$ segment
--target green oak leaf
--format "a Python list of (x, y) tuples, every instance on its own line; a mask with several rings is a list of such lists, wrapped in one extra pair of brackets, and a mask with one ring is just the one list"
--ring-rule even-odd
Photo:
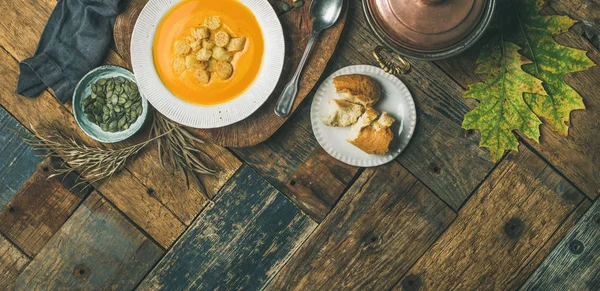
[(582, 97), (564, 81), (565, 74), (588, 69), (595, 65), (586, 55), (586, 51), (559, 45), (552, 36), (565, 32), (577, 22), (566, 16), (550, 15), (540, 15), (540, 11), (546, 6), (546, 0), (512, 0), (512, 10), (507, 15), (508, 20), (504, 22), (513, 25), (512, 30), (506, 35), (506, 39), (515, 43), (523, 48), (520, 52), (533, 63), (523, 66), (524, 70), (542, 81), (547, 94), (542, 95), (526, 93), (524, 97), (530, 108), (550, 126), (561, 135), (567, 136), (569, 128), (571, 111), (585, 108)]
[(513, 43), (504, 41), (498, 36), (489, 41), (482, 49), (477, 61), (478, 66), (475, 72), (479, 74), (486, 74), (486, 79), (482, 82), (470, 85), (463, 97), (476, 99), (480, 102), (476, 108), (465, 115), (462, 126), (466, 129), (478, 129), (481, 133), (480, 146), (490, 148), (492, 160), (496, 161), (500, 159), (506, 150), (518, 150), (518, 141), (512, 130), (519, 130), (528, 137), (538, 141), (540, 134), (539, 128), (541, 121), (529, 107), (523, 97), (523, 92), (545, 95), (545, 91), (542, 85), (542, 81), (523, 71), (522, 66), (532, 62), (519, 55), (520, 47)]

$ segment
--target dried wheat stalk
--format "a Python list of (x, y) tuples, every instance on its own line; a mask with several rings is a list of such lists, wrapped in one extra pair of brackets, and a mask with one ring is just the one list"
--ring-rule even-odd
[(160, 161), (161, 165), (165, 167), (163, 156), (170, 165), (173, 170), (182, 171), (186, 177), (186, 181), (188, 188), (192, 179), (196, 185), (206, 199), (210, 200), (207, 194), (206, 189), (200, 178), (201, 175), (215, 175), (216, 171), (208, 166), (200, 159), (199, 154), (210, 160), (210, 157), (195, 146), (199, 144), (204, 144), (204, 141), (191, 134), (187, 129), (155, 112), (151, 132), (151, 136), (161, 136), (157, 141)]
[(151, 142), (162, 137), (159, 136), (140, 143), (119, 149), (108, 149), (97, 147), (90, 147), (71, 137), (66, 136), (56, 128), (45, 130), (41, 133), (32, 127), (32, 131), (38, 138), (25, 138), (25, 141), (35, 149), (40, 150), (48, 150), (48, 156), (61, 158), (64, 162), (63, 167), (54, 170), (57, 171), (49, 177), (51, 177), (67, 174), (71, 172), (77, 172), (89, 182), (92, 184), (108, 178), (121, 170), (124, 166), (128, 159), (136, 154), (143, 148)]

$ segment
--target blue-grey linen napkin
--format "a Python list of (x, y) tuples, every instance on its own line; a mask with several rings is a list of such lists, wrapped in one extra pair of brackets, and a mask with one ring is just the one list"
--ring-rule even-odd
[(102, 63), (111, 43), (113, 26), (118, 13), (120, 0), (59, 0), (45, 27), (34, 56), (23, 61), (19, 64), (20, 74), (17, 85), (16, 93), (30, 97), (38, 96), (44, 89), (51, 87), (61, 102), (66, 102), (71, 98), (76, 85), (85, 74)]

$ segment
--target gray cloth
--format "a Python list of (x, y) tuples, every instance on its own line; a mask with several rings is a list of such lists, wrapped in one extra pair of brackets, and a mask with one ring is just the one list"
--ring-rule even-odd
[(23, 61), (19, 64), (20, 74), (17, 85), (16, 93), (30, 97), (37, 96), (49, 87), (53, 89), (60, 102), (66, 102), (71, 98), (76, 85), (87, 72), (101, 64), (109, 48), (112, 38), (112, 30), (119, 8), (119, 0), (59, 0), (47, 23), (40, 40), (34, 56)]

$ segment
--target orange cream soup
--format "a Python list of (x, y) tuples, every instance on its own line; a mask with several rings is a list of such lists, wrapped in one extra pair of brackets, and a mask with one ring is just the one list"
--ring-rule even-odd
[[(258, 74), (262, 60), (264, 49), (264, 39), (258, 23), (252, 12), (243, 4), (235, 0), (184, 0), (171, 9), (163, 18), (157, 29), (155, 38), (153, 55), (158, 74), (165, 85), (173, 94), (186, 101), (204, 105), (213, 105), (229, 101), (239, 96), (250, 86)], [(174, 51), (174, 43), (189, 34), (192, 27), (201, 26), (209, 16), (217, 16), (221, 18), (222, 28), (234, 37), (245, 36), (247, 40), (243, 51), (235, 54), (232, 63), (234, 70), (232, 77), (227, 80), (221, 80), (213, 74), (210, 82), (205, 85), (198, 82), (192, 72), (186, 71), (180, 76), (175, 72), (173, 64), (177, 56)]]

